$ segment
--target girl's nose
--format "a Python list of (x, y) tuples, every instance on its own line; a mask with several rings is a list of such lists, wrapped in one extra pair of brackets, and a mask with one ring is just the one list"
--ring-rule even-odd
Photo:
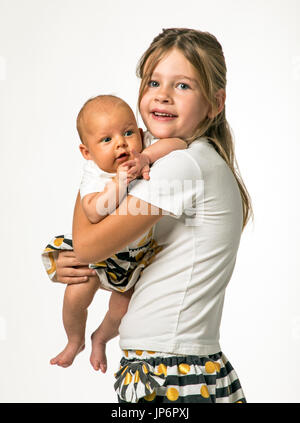
[(157, 91), (155, 93), (155, 100), (162, 103), (167, 103), (171, 102), (171, 98), (170, 93), (168, 89), (163, 87), (159, 87)]

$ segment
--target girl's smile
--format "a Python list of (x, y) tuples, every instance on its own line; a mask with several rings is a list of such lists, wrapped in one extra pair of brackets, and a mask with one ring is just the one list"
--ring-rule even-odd
[(172, 114), (168, 111), (156, 108), (151, 111), (152, 117), (154, 119), (160, 121), (168, 121), (177, 118), (177, 115), (173, 114)]
[(193, 66), (178, 49), (174, 48), (165, 56), (159, 61), (152, 74), (148, 86), (145, 90), (140, 103), (140, 113), (147, 128), (156, 138), (164, 138), (179, 137), (185, 139), (192, 136), (201, 122), (205, 119), (208, 114), (210, 108), (200, 89), (197, 72)]

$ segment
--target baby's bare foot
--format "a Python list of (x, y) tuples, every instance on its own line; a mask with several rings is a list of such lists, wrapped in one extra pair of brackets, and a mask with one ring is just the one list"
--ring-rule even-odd
[(100, 332), (99, 328), (92, 334), (91, 338), (92, 344), (92, 350), (90, 358), (90, 361), (93, 367), (96, 371), (100, 369), (102, 373), (105, 373), (107, 369), (107, 362), (105, 350), (106, 348), (106, 344), (103, 340), (101, 334), (101, 330)]
[(70, 366), (73, 362), (76, 355), (80, 353), (85, 347), (85, 346), (84, 342), (71, 342), (69, 341), (67, 345), (63, 351), (55, 357), (50, 360), (50, 364), (54, 365), (58, 365), (62, 367), (66, 367)]

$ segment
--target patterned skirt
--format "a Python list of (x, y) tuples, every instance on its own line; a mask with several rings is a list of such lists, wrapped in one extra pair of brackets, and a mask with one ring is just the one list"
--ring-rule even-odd
[[(106, 260), (98, 263), (89, 264), (89, 267), (95, 269), (100, 281), (101, 287), (107, 290), (123, 292), (128, 290), (133, 287), (146, 267), (151, 263), (157, 253), (161, 251), (162, 247), (157, 244), (153, 237), (153, 229), (151, 228), (148, 232), (125, 248)], [(72, 251), (73, 247), (72, 234), (64, 234), (53, 237), (42, 252), (42, 261), (49, 277), (53, 282), (57, 282), (56, 273), (56, 263), (58, 252), (63, 250)]]
[(247, 403), (238, 376), (230, 363), (222, 352), (205, 356), (198, 356), (160, 353), (151, 351), (124, 350), (119, 371), (115, 375), (116, 379), (115, 388), (120, 403), (192, 403)]

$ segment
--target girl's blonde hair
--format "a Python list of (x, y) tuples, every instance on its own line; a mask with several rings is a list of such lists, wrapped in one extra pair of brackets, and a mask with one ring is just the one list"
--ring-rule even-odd
[(218, 101), (215, 94), (221, 89), (226, 89), (226, 65), (222, 47), (215, 37), (209, 33), (191, 29), (179, 28), (171, 28), (169, 29), (164, 29), (153, 41), (141, 58), (137, 67), (137, 76), (141, 78), (138, 102), (138, 108), (143, 95), (147, 87), (154, 69), (158, 63), (166, 54), (170, 50), (174, 48), (178, 49), (195, 68), (199, 76), (198, 80), (202, 93), (212, 108), (214, 118), (207, 117), (200, 123), (193, 136), (187, 140), (190, 143), (200, 137), (205, 137), (212, 143), (216, 150), (226, 162), (232, 171), (238, 184), (241, 195), (243, 207), (243, 228), (245, 227), (249, 219), (253, 214), (250, 196), (241, 177), (235, 156), (233, 138), (225, 114), (225, 105), (221, 112), (217, 114), (218, 106)]

